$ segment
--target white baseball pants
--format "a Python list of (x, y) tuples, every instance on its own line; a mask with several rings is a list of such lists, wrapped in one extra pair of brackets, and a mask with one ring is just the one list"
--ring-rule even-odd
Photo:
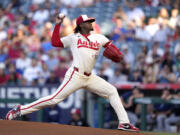
[(62, 83), (54, 94), (41, 98), (38, 100), (29, 104), (21, 106), (21, 114), (23, 115), (31, 113), (35, 111), (37, 111), (45, 107), (57, 104), (62, 101), (68, 96), (72, 93), (81, 88), (89, 90), (89, 91), (99, 95), (100, 96), (109, 99), (111, 105), (114, 109), (118, 117), (120, 123), (129, 123), (129, 120), (126, 112), (122, 104), (121, 100), (119, 96), (116, 88), (112, 85), (101, 78), (93, 74), (92, 74), (89, 76), (87, 76), (82, 73), (77, 71), (72, 67), (67, 71), (67, 72), (64, 79)]

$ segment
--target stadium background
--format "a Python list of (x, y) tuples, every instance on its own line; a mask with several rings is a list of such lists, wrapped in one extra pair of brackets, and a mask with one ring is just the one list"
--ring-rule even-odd
[[(72, 57), (68, 49), (55, 48), (51, 46), (51, 36), (55, 20), (55, 16), (60, 12), (67, 14), (63, 23), (61, 31), (61, 36), (65, 36), (73, 32), (75, 25), (75, 18), (82, 14), (86, 14), (96, 18), (96, 23), (94, 24), (95, 32), (103, 34), (110, 38), (119, 49), (125, 54), (124, 63), (115, 64), (108, 60), (102, 56), (102, 50), (96, 64), (93, 72), (99, 75), (117, 87), (120, 95), (126, 98), (128, 94), (132, 94), (131, 91), (137, 85), (145, 97), (160, 97), (164, 89), (169, 89), (173, 99), (179, 99), (180, 81), (180, 17), (179, 12), (180, 2), (176, 0), (88, 0), (9, 0), (5, 1), (1, 0), (0, 3), (0, 84), (1, 108), (1, 118), (3, 118), (8, 109), (17, 103), (3, 103), (11, 99), (19, 99), (23, 98), (27, 99), (34, 100), (40, 97), (48, 95), (54, 91), (61, 82), (66, 71), (71, 63)], [(75, 107), (80, 109), (83, 116), (92, 127), (98, 127), (98, 109), (97, 105), (98, 97), (87, 92), (80, 91), (67, 98), (64, 102), (57, 106), (59, 117), (57, 122), (65, 124), (71, 119), (70, 110)], [(117, 119), (108, 103), (107, 102), (104, 109), (105, 117), (103, 127), (107, 128), (111, 128), (111, 122)], [(53, 122), (46, 119), (50, 109), (43, 109), (43, 121)], [(28, 116), (28, 120), (35, 121), (40, 117), (36, 112), (32, 115)], [(148, 110), (149, 117), (153, 111), (157, 111), (153, 104), (149, 106), (151, 112)], [(139, 116), (137, 122), (141, 122)], [(152, 130), (158, 130), (156, 126)], [(141, 114), (137, 112), (137, 117)], [(174, 114), (173, 110), (170, 114)], [(159, 110), (162, 112), (165, 110)]]

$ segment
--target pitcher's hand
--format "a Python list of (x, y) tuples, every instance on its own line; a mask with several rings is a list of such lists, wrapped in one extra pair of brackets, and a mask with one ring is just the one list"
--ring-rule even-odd
[(65, 16), (63, 13), (59, 13), (56, 17), (56, 24), (62, 24), (63, 20), (64, 20)]

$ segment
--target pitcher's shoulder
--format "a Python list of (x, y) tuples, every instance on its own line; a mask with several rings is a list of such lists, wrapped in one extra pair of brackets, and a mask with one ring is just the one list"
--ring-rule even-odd
[(95, 33), (93, 33), (89, 36), (96, 37), (104, 37), (104, 35)]

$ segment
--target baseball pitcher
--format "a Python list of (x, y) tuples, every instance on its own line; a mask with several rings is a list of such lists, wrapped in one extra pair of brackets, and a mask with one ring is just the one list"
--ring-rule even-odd
[(41, 109), (45, 107), (57, 104), (65, 99), (69, 95), (77, 90), (82, 88), (94, 93), (109, 100), (111, 105), (115, 111), (118, 117), (119, 121), (118, 129), (122, 130), (133, 131), (139, 131), (139, 129), (134, 126), (130, 123), (126, 112), (122, 104), (121, 100), (115, 87), (101, 78), (92, 73), (92, 70), (94, 66), (96, 61), (96, 57), (99, 53), (101, 48), (104, 47), (105, 49), (103, 55), (109, 59), (117, 63), (121, 61), (123, 57), (122, 53), (119, 50), (116, 46), (112, 44), (112, 42), (104, 36), (100, 34), (93, 34), (89, 33), (93, 30), (92, 24), (95, 20), (95, 18), (91, 18), (86, 15), (79, 16), (76, 20), (76, 27), (73, 33), (65, 37), (61, 38), (60, 35), (60, 27), (62, 23), (65, 16), (61, 14), (56, 17), (56, 24), (52, 36), (51, 42), (54, 47), (60, 47), (65, 48), (69, 47), (72, 53), (73, 61), (71, 66), (66, 73), (64, 79), (62, 83), (54, 94), (42, 98), (36, 101), (29, 104), (23, 105), (17, 105), (11, 110), (7, 113), (6, 118), (8, 120), (12, 120), (23, 115), (28, 114)]

